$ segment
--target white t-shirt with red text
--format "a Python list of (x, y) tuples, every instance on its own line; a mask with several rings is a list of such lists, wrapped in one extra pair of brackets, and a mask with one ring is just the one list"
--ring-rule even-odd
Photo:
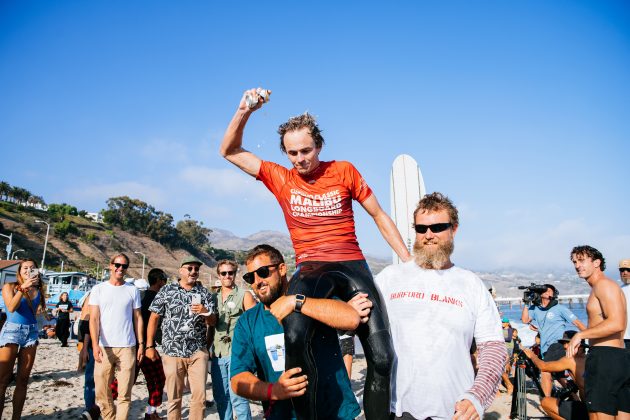
[(92, 288), (89, 302), (90, 306), (99, 306), (100, 318), (100, 330), (99, 345), (106, 347), (131, 347), (136, 345), (136, 339), (133, 321), (133, 309), (141, 309), (141, 300), (139, 290), (132, 284), (128, 283), (118, 286), (113, 285), (109, 282), (104, 282), (97, 285)]
[(392, 390), (391, 411), (400, 417), (405, 411), (416, 418), (452, 419), (456, 402), (464, 398), (471, 399), (479, 411), (480, 402), (466, 392), (473, 386), (474, 374), (469, 351), (474, 337), (477, 344), (491, 341), (503, 341), (500, 318), (491, 296), (479, 277), (470, 271), (455, 267), (445, 270), (424, 270), (413, 261), (387, 267), (376, 278), (376, 283), (382, 293), (388, 313), (395, 352), (397, 357), (392, 376)]

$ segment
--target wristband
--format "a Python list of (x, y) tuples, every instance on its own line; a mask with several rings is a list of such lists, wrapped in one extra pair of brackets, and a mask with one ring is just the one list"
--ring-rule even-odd
[(151, 345), (149, 346), (145, 346), (145, 350), (150, 349), (155, 349), (155, 345)]
[(269, 418), (271, 415), (272, 409), (275, 402), (274, 400), (271, 400), (272, 391), (273, 387), (273, 383), (269, 383), (267, 390), (267, 394), (268, 404), (267, 410), (265, 410), (264, 415), (265, 418)]

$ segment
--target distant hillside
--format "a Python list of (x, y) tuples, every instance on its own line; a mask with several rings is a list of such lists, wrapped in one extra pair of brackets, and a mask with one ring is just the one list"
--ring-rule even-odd
[[(81, 216), (66, 215), (65, 219), (76, 227), (76, 232), (66, 234), (64, 238), (54, 232), (52, 221), (46, 257), (47, 270), (59, 271), (63, 260), (65, 271), (77, 270), (87, 272), (98, 277), (107, 265), (110, 257), (118, 252), (124, 252), (132, 259), (128, 274), (136, 279), (141, 277), (143, 257), (134, 251), (146, 254), (145, 278), (150, 268), (157, 267), (165, 269), (170, 276), (176, 276), (179, 260), (190, 252), (179, 248), (171, 249), (143, 234), (131, 233), (121, 229), (94, 222)], [(274, 231), (263, 231), (241, 238), (226, 229), (213, 228), (208, 236), (211, 246), (207, 252), (195, 248), (195, 255), (204, 262), (201, 278), (204, 284), (208, 285), (211, 279), (216, 279), (216, 259), (232, 256), (242, 259), (246, 251), (261, 243), (267, 243), (279, 249), (286, 257), (290, 273), (294, 270), (293, 250), (289, 235)], [(30, 257), (41, 262), (47, 225), (35, 222), (36, 219), (50, 220), (47, 211), (6, 202), (0, 204), (0, 233), (7, 235), (13, 232), (13, 246), (12, 253), (16, 253), (16, 258)], [(488, 287), (495, 286), (500, 297), (521, 297), (523, 292), (516, 288), (522, 285), (549, 283), (556, 285), (562, 294), (585, 294), (590, 292), (589, 287), (573, 273), (481, 272), (477, 273)], [(388, 259), (384, 259), (367, 256), (368, 265), (375, 275), (392, 262)], [(7, 239), (0, 236), (0, 259), (5, 259)]]
[[(118, 228), (111, 228), (79, 216), (68, 216), (66, 220), (71, 221), (77, 229), (77, 233), (67, 235), (63, 238), (56, 235), (51, 222), (51, 227), (47, 246), (45, 267), (49, 270), (59, 271), (63, 260), (65, 271), (75, 270), (87, 272), (99, 277), (104, 267), (106, 268), (110, 257), (116, 253), (123, 252), (131, 258), (128, 275), (140, 279), (142, 271), (143, 256), (134, 252), (140, 252), (146, 255), (145, 268), (145, 277), (151, 267), (163, 268), (172, 276), (176, 275), (179, 260), (190, 252), (180, 249), (169, 249), (145, 235), (127, 232)], [(17, 251), (16, 258), (29, 257), (41, 262), (46, 232), (46, 224), (36, 223), (36, 219), (48, 220), (47, 212), (31, 208), (26, 208), (3, 202), (0, 208), (0, 232), (4, 234), (13, 233), (13, 252)], [(202, 269), (202, 279), (209, 279), (209, 267), (216, 264), (213, 256), (199, 250), (194, 253), (206, 266)], [(2, 252), (7, 244), (5, 237), (0, 250), (3, 260), (7, 254)]]

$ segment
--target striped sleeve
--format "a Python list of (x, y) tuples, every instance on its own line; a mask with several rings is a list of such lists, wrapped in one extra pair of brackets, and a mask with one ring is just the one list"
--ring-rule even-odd
[(478, 344), (478, 372), (472, 387), (472, 388), (457, 400), (467, 399), (471, 401), (475, 407), (480, 417), (483, 418), (483, 413), (491, 404), (495, 396), (498, 389), (503, 370), (504, 372), (507, 355), (507, 351), (504, 343), (499, 341), (490, 341), (484, 343)]

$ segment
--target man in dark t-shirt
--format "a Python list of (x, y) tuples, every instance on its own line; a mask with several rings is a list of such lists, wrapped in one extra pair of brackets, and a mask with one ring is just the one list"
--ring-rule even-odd
[[(165, 377), (161, 357), (154, 361), (147, 357), (144, 357), (139, 365), (145, 377), (149, 395), (148, 404), (145, 415), (146, 420), (159, 419), (157, 409), (162, 403), (162, 398), (165, 382)], [(146, 339), (148, 323), (151, 312), (148, 310), (158, 292), (166, 283), (168, 279), (164, 271), (158, 268), (154, 268), (148, 272), (148, 280), (150, 287), (145, 292), (141, 302), (141, 313), (144, 323), (143, 342), (147, 342)], [(156, 334), (155, 342), (161, 344), (161, 328), (158, 327)]]

